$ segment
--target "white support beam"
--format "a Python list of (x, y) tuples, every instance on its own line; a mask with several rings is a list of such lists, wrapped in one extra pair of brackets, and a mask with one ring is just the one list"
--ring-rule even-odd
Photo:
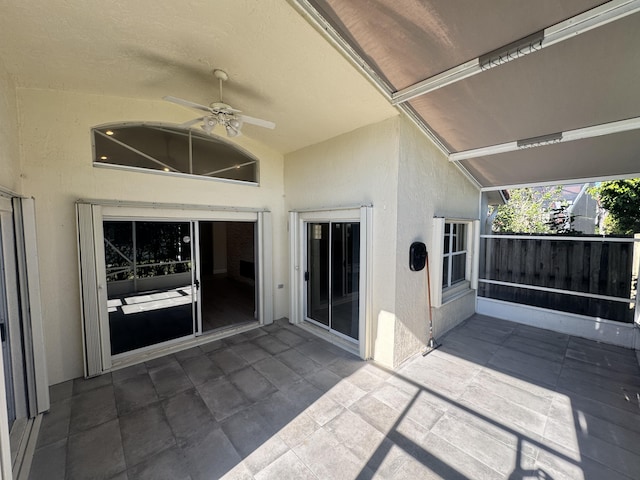
[(457, 66), (391, 94), (391, 104), (397, 105), (408, 101), (419, 96), (424, 95), (492, 68), (498, 67), (508, 62), (559, 43), (591, 30), (640, 11), (640, 0), (613, 0), (547, 28), (540, 32), (540, 36), (535, 35), (524, 38)]
[(635, 173), (616, 175), (610, 175), (598, 177), (588, 177), (567, 179), (553, 180), (541, 182), (534, 182), (515, 184), (482, 187), (480, 192), (486, 192), (507, 190), (519, 188), (547, 186), (566, 185), (597, 182), (620, 180), (640, 178), (640, 171)]
[(449, 161), (456, 162), (463, 160), (499, 154), (529, 148), (534, 148), (552, 144), (561, 143), (607, 135), (640, 129), (640, 117), (634, 118), (592, 126), (544, 136), (525, 139), (474, 149), (452, 153), (449, 156)]

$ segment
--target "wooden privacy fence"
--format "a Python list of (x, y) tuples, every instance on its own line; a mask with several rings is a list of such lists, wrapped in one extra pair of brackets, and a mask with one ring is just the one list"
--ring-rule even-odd
[(638, 257), (634, 255), (634, 238), (585, 236), (575, 237), (552, 235), (482, 235), (481, 251), (479, 295), (483, 297), (629, 323), (633, 322), (637, 284)]

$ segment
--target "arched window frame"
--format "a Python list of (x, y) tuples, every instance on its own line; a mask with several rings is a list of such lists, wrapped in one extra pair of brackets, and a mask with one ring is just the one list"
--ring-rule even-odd
[[(191, 128), (186, 128), (179, 125), (157, 122), (118, 122), (98, 125), (91, 129), (93, 166), (97, 167), (173, 176), (198, 179), (204, 179), (253, 186), (259, 186), (260, 162), (255, 156), (243, 148), (223, 137), (213, 134), (207, 134)], [(157, 129), (183, 136), (188, 137), (188, 147), (189, 165), (193, 165), (193, 138), (197, 136), (198, 140), (207, 141), (226, 147), (238, 157), (245, 157), (246, 161), (239, 161), (231, 165), (202, 174), (181, 171), (165, 162), (120, 141), (113, 135), (109, 136), (105, 132), (110, 130), (115, 132), (119, 129), (132, 128), (134, 127), (146, 127), (152, 129)], [(125, 148), (157, 165), (158, 169), (132, 165), (126, 165), (108, 162), (97, 147), (97, 138), (106, 139)], [(255, 164), (255, 171), (254, 180), (246, 180), (214, 176), (214, 174), (245, 167)]]

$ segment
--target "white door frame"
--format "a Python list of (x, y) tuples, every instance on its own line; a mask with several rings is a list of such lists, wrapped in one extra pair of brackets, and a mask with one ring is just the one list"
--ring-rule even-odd
[(306, 317), (305, 309), (306, 301), (306, 284), (304, 276), (306, 269), (306, 232), (305, 223), (336, 222), (352, 222), (360, 224), (360, 267), (359, 290), (359, 334), (358, 349), (360, 357), (364, 359), (370, 358), (372, 353), (371, 342), (371, 278), (372, 267), (370, 263), (371, 255), (372, 221), (372, 207), (368, 206), (298, 211), (291, 211), (289, 221), (290, 247), (290, 322), (296, 324), (302, 324)]

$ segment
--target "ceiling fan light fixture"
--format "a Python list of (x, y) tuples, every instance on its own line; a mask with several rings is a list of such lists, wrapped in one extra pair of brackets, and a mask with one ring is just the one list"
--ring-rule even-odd
[(239, 129), (235, 128), (234, 128), (230, 123), (226, 125), (227, 136), (230, 137), (235, 137), (239, 135), (240, 133)]

